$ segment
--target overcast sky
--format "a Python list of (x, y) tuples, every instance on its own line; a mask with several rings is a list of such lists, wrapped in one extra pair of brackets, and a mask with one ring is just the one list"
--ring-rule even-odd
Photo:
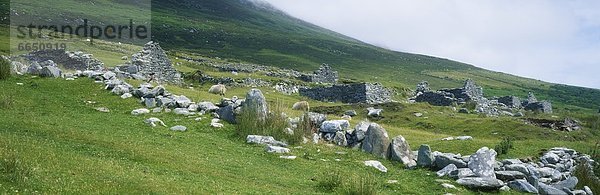
[(551, 82), (596, 88), (600, 89), (600, 1), (580, 0), (561, 1), (557, 0), (531, 0), (527, 1), (517, 0), (427, 0), (423, 1), (403, 0), (266, 0), (276, 7), (296, 17), (369, 43), (393, 50), (430, 55), (447, 58), (471, 64), (484, 68)]

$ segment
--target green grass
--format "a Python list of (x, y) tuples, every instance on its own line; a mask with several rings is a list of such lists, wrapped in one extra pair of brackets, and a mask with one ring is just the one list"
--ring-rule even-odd
[[(390, 179), (401, 180), (402, 185), (390, 185), (377, 189), (383, 193), (404, 192), (409, 193), (450, 192), (469, 193), (463, 189), (448, 191), (438, 186), (428, 171), (406, 171), (401, 165), (383, 161), (390, 170), (388, 174), (382, 174), (371, 168), (362, 166), (362, 161), (375, 158), (358, 151), (335, 147), (306, 145), (298, 149), (294, 148), (291, 155), (302, 156), (309, 153), (314, 159), (299, 158), (295, 160), (284, 160), (275, 155), (264, 153), (264, 147), (246, 144), (234, 136), (235, 130), (231, 124), (222, 129), (210, 129), (208, 118), (198, 123), (194, 119), (165, 113), (145, 116), (133, 116), (129, 114), (131, 110), (142, 107), (133, 99), (121, 100), (90, 80), (82, 79), (70, 81), (21, 77), (0, 81), (0, 97), (13, 96), (14, 104), (9, 108), (3, 108), (0, 116), (0, 160), (8, 162), (0, 173), (0, 193), (18, 192), (29, 193), (36, 191), (43, 193), (115, 193), (121, 194), (142, 193), (252, 193), (320, 193), (313, 179), (328, 171), (337, 171), (344, 176), (374, 174), (378, 183), (384, 183)], [(188, 132), (174, 132), (162, 127), (152, 128), (142, 122), (147, 117), (159, 117), (169, 126), (184, 125), (188, 127)], [(112, 113), (95, 112), (95, 107), (108, 107)], [(347, 152), (343, 155), (336, 154), (337, 150)], [(93, 100), (96, 104), (85, 104)], [(20, 81), (24, 86), (15, 85)], [(341, 159), (340, 163), (333, 159)]]
[[(209, 128), (209, 118), (198, 122), (191, 118), (165, 113), (142, 116), (130, 116), (129, 111), (142, 107), (133, 99), (122, 100), (104, 90), (102, 86), (84, 78), (72, 81), (23, 77), (15, 77), (0, 82), (0, 97), (11, 102), (9, 106), (2, 107), (0, 127), (0, 159), (5, 163), (0, 175), (0, 192), (29, 192), (36, 191), (46, 193), (212, 193), (322, 193), (318, 183), (324, 173), (336, 172), (345, 180), (335, 192), (345, 192), (361, 190), (348, 188), (347, 183), (366, 185), (362, 190), (373, 191), (370, 184), (355, 179), (371, 174), (378, 193), (388, 194), (393, 193), (443, 193), (468, 194), (473, 193), (462, 188), (455, 190), (445, 190), (435, 180), (434, 174), (426, 170), (405, 170), (401, 164), (380, 159), (388, 169), (389, 173), (379, 173), (376, 169), (362, 166), (362, 161), (377, 159), (372, 156), (355, 150), (323, 145), (304, 145), (300, 148), (292, 148), (292, 155), (300, 157), (295, 160), (279, 159), (278, 155), (264, 153), (264, 147), (246, 144), (236, 136), (235, 126), (229, 125), (222, 129)], [(466, 154), (472, 153), (482, 146), (492, 147), (502, 139), (483, 128), (469, 132), (477, 135), (474, 140), (449, 142), (438, 140), (449, 135), (458, 135), (451, 132), (435, 132), (407, 127), (399, 127), (395, 124), (381, 121), (391, 137), (402, 134), (415, 149), (421, 144), (430, 144), (433, 150)], [(570, 147), (581, 151), (593, 144), (589, 141), (562, 141), (552, 136), (513, 141), (514, 149), (498, 158), (536, 156), (541, 149), (559, 146)], [(142, 122), (147, 117), (159, 117), (169, 126), (184, 125), (188, 127), (188, 132), (174, 132), (162, 127), (151, 128)], [(185, 89), (167, 86), (170, 91), (196, 94), (193, 99), (217, 99), (196, 89)], [(264, 93), (269, 102), (276, 102), (281, 93)], [(95, 107), (108, 107), (112, 113), (95, 112)], [(242, 97), (248, 89), (233, 89), (237, 93)], [(483, 124), (494, 123), (493, 119), (483, 118)], [(457, 122), (464, 119), (449, 118), (445, 122)], [(387, 180), (399, 180), (398, 184), (386, 184)], [(405, 110), (415, 109), (421, 105), (409, 105)], [(435, 108), (424, 115), (432, 117)], [(509, 131), (510, 126), (497, 131)], [(336, 154), (339, 150), (348, 154)], [(360, 116), (351, 123), (360, 121)], [(96, 104), (85, 104), (93, 100)], [(16, 85), (17, 81), (25, 85)]]
[(5, 80), (11, 77), (11, 65), (9, 61), (5, 60), (5, 59), (0, 57), (0, 80)]

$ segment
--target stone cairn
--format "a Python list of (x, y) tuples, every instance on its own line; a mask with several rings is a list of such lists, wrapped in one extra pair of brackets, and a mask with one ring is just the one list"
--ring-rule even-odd
[(152, 77), (160, 82), (175, 83), (182, 83), (182, 78), (180, 73), (173, 68), (171, 62), (164, 51), (157, 42), (150, 42), (146, 43), (141, 51), (133, 55), (132, 55), (130, 63), (131, 69), (136, 69), (135, 72), (147, 78)]

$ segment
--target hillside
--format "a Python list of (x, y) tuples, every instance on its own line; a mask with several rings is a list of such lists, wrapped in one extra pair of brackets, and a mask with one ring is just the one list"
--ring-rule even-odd
[[(364, 43), (348, 37), (294, 18), (267, 5), (257, 5), (244, 0), (204, 0), (200, 1), (186, 0), (167, 0), (163, 1), (152, 1), (152, 31), (153, 39), (159, 41), (167, 50), (192, 53), (206, 56), (295, 69), (303, 71), (315, 70), (322, 63), (330, 64), (339, 71), (344, 78), (357, 81), (380, 82), (387, 86), (398, 88), (402, 91), (414, 88), (415, 84), (423, 80), (428, 81), (434, 89), (460, 86), (466, 78), (471, 78), (484, 87), (484, 92), (489, 96), (519, 95), (524, 98), (530, 90), (542, 99), (548, 99), (554, 103), (556, 111), (595, 112), (600, 108), (600, 102), (594, 100), (600, 99), (600, 90), (555, 84), (485, 70), (472, 65), (434, 57), (392, 51)], [(136, 2), (128, 3), (109, 1), (94, 4), (78, 2), (74, 0), (66, 0), (48, 6), (38, 1), (22, 2), (24, 7), (46, 6), (46, 10), (30, 13), (35, 16), (56, 20), (62, 18), (87, 18), (101, 22), (116, 20), (124, 11), (138, 20), (145, 18), (145, 11), (135, 8)], [(109, 14), (99, 10), (111, 10)], [(79, 5), (74, 10), (72, 5)]]
[[(153, 1), (153, 23), (164, 24), (153, 28), (153, 36), (169, 49), (202, 54), (208, 56), (240, 60), (254, 63), (305, 70), (315, 69), (322, 63), (327, 63), (341, 71), (343, 77), (366, 81), (381, 82), (387, 85), (403, 88), (413, 88), (418, 81), (427, 80), (434, 88), (459, 87), (466, 78), (471, 78), (483, 85), (486, 93), (491, 96), (499, 96), (512, 94), (525, 97), (528, 91), (534, 91), (539, 97), (553, 101), (563, 111), (569, 105), (586, 108), (588, 112), (595, 112), (600, 107), (600, 103), (592, 100), (600, 99), (600, 90), (553, 84), (485, 70), (466, 64), (439, 58), (392, 51), (372, 46), (302, 21), (268, 7), (255, 6), (242, 0), (221, 1), (217, 0), (205, 0), (201, 1)], [(195, 29), (194, 33), (189, 31)]]

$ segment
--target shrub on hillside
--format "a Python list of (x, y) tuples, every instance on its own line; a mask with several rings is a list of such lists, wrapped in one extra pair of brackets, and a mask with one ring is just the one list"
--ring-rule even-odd
[(573, 173), (578, 179), (577, 188), (582, 189), (585, 185), (591, 188), (592, 192), (600, 192), (600, 181), (599, 176), (600, 168), (600, 164), (598, 163), (600, 159), (600, 142), (598, 142), (595, 147), (591, 150), (589, 154), (595, 162), (591, 164), (586, 161), (581, 161), (579, 165), (576, 168), (575, 172)]
[(9, 61), (3, 58), (0, 58), (0, 80), (4, 80), (9, 78), (11, 75), (11, 65)]
[(506, 154), (510, 151), (508, 150), (513, 148), (513, 144), (511, 138), (509, 137), (505, 137), (499, 144), (494, 147), (494, 149), (499, 155), (504, 154)]
[(284, 130), (288, 127), (288, 122), (287, 117), (282, 113), (284, 106), (281, 102), (277, 102), (274, 106), (270, 106), (271, 112), (266, 116), (264, 120), (258, 119), (256, 113), (257, 113), (256, 108), (243, 107), (241, 114), (236, 118), (238, 124), (236, 126), (236, 134), (244, 139), (249, 135), (259, 135), (272, 136), (278, 140), (287, 142), (289, 144), (297, 144), (303, 142), (303, 133), (299, 132), (295, 132), (292, 134), (290, 134)]

